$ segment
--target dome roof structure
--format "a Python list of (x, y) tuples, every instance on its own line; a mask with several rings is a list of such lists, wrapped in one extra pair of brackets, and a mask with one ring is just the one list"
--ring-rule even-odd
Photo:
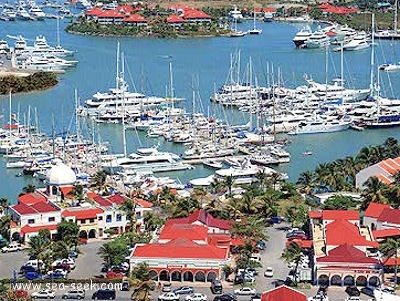
[(46, 178), (46, 182), (51, 185), (68, 185), (75, 184), (76, 180), (76, 175), (74, 171), (68, 166), (64, 164), (61, 160), (57, 159), (53, 161), (53, 165), (51, 169), (47, 172)]

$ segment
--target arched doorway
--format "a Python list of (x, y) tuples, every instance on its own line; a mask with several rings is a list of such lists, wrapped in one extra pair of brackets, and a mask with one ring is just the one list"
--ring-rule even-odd
[(149, 270), (149, 275), (150, 279), (154, 280), (158, 280), (158, 275), (157, 271), (153, 270)]
[(380, 280), (377, 276), (373, 276), (369, 278), (368, 283), (371, 286), (378, 287), (380, 284)]
[(331, 283), (330, 283), (331, 285), (342, 286), (342, 280), (340, 275), (333, 275), (331, 278)]
[(89, 232), (89, 238), (96, 238), (96, 230), (95, 229), (91, 229)]
[(20, 241), (22, 240), (21, 236), (19, 232), (14, 232), (12, 235), (12, 241)]
[(358, 276), (356, 279), (356, 286), (367, 286), (368, 284), (367, 278), (364, 276)]
[(346, 275), (344, 278), (343, 282), (345, 286), (353, 286), (355, 283), (354, 277), (350, 275)]
[(204, 272), (200, 271), (198, 271), (195, 275), (195, 281), (204, 282), (205, 282), (205, 276)]
[(376, 228), (377, 228), (375, 223), (371, 223), (371, 230), (376, 230)]
[(182, 281), (181, 274), (181, 272), (179, 271), (173, 271), (171, 274), (171, 281)]
[(318, 277), (318, 281), (317, 279), (318, 283), (316, 284), (323, 286), (328, 286), (329, 284), (329, 277), (326, 275), (321, 275)]
[(187, 271), (183, 273), (183, 281), (188, 281), (193, 282), (193, 273), (191, 271)]
[(159, 280), (162, 281), (170, 281), (169, 276), (169, 275), (168, 271), (164, 270), (162, 270), (159, 274)]
[(85, 230), (81, 230), (79, 233), (79, 238), (87, 239), (88, 237), (87, 231)]
[(207, 277), (207, 282), (211, 282), (213, 280), (217, 278), (217, 274), (213, 271), (209, 271), (211, 272), (208, 272)]

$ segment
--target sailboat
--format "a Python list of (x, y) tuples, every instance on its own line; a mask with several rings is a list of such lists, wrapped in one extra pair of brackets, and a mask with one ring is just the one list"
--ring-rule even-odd
[(233, 20), (234, 27), (232, 31), (231, 31), (229, 36), (232, 37), (242, 37), (246, 35), (246, 32), (244, 31), (238, 30), (237, 27), (237, 21), (238, 20), (234, 19)]
[(260, 29), (256, 28), (256, 12), (254, 8), (253, 13), (253, 29), (251, 29), (247, 32), (250, 34), (260, 34), (262, 33), (262, 29)]

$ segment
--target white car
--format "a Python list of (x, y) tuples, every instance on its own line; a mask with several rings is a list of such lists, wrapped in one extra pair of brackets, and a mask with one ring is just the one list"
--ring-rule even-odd
[(22, 250), (22, 246), (18, 244), (14, 245), (11, 245), (3, 247), (1, 250), (3, 253), (9, 252), (13, 252), (20, 251)]
[(267, 277), (273, 277), (274, 272), (272, 267), (267, 267), (264, 273), (264, 276)]
[(185, 300), (188, 301), (207, 301), (207, 295), (206, 295), (202, 293), (193, 293), (191, 294), (187, 296), (186, 296)]
[(169, 292), (159, 295), (158, 300), (161, 301), (178, 301), (179, 299), (179, 295), (176, 294), (172, 292)]
[(31, 297), (36, 299), (37, 298), (43, 298), (47, 299), (51, 298), (53, 299), (55, 298), (55, 294), (54, 291), (45, 289), (37, 292), (33, 292), (31, 295)]
[(237, 295), (255, 295), (256, 293), (255, 289), (254, 289), (250, 287), (245, 287), (238, 289), (234, 290), (234, 294)]
[(68, 272), (62, 269), (54, 269), (56, 270), (49, 271), (48, 270), (47, 275), (58, 274), (60, 274), (64, 276), (65, 277), (67, 276)]

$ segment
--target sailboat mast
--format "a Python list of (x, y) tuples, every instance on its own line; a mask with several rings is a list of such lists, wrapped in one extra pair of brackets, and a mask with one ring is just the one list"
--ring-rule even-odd
[(170, 83), (170, 95), (172, 102), (174, 98), (173, 78), (172, 69), (172, 59), (171, 57), (169, 63), (169, 67)]
[(118, 91), (119, 87), (119, 80), (120, 82), (119, 75), (119, 56), (120, 46), (119, 42), (117, 42), (117, 46), (116, 63), (116, 88)]
[(77, 89), (74, 90), (75, 107), (75, 121), (76, 135), (79, 142), (80, 138), (80, 130), (79, 125), (78, 112), (77, 114), (78, 108), (78, 98)]
[[(10, 88), (9, 95), (9, 145), (11, 146), (12, 132), (12, 125), (11, 127), (12, 123), (12, 93)], [(11, 148), (10, 147), (10, 152), (11, 150)], [(8, 147), (7, 150), (9, 149)]]
[(398, 0), (395, 0), (395, 4), (394, 17), (394, 34), (397, 34), (398, 28), (397, 23), (398, 19), (397, 21), (398, 17)]
[[(125, 159), (127, 156), (127, 147), (126, 138), (125, 119), (125, 82), (123, 81), (121, 82), (122, 86), (122, 120), (123, 140), (123, 152)], [(122, 65), (121, 66), (121, 78), (124, 78), (124, 53), (122, 53), (121, 56)]]
[(57, 16), (56, 20), (57, 19), (56, 25), (57, 23), (57, 46), (60, 47), (60, 40), (59, 25), (59, 17), (61, 16)]
[(341, 49), (340, 47), (341, 51), (341, 79), (340, 77), (341, 83), (342, 88), (344, 85), (344, 56), (343, 41), (341, 43)]
[(374, 90), (374, 70), (375, 66), (374, 57), (374, 36), (375, 32), (374, 17), (374, 13), (372, 13), (371, 30), (372, 30), (371, 41), (372, 45), (371, 50), (371, 58), (370, 80), (370, 94), (373, 94)]

